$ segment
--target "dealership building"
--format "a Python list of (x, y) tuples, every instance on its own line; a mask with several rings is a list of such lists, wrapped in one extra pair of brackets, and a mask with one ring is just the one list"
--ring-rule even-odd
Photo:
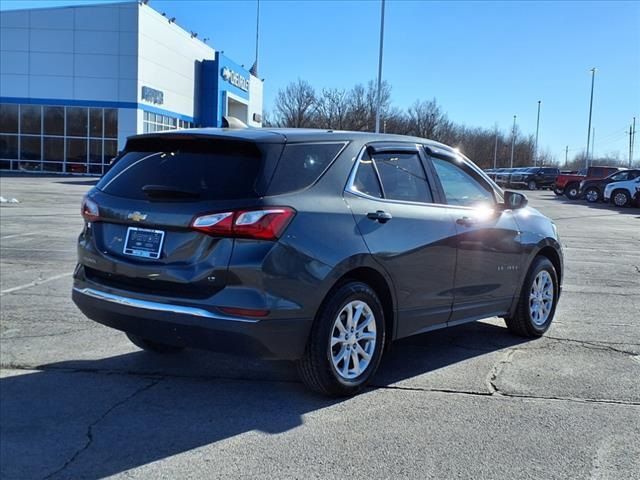
[(168, 14), (158, 12), (144, 2), (119, 3), (69, 7), (0, 11), (0, 169), (19, 171), (100, 174), (113, 157), (124, 147), (127, 137), (134, 134), (195, 127), (220, 127), (224, 116), (235, 116), (250, 126), (261, 127), (264, 82), (255, 76), (255, 66), (249, 71), (206, 43), (202, 36), (184, 29)]

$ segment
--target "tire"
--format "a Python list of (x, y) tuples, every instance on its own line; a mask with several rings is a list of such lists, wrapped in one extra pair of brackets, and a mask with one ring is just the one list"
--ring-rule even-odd
[[(375, 292), (366, 283), (350, 281), (339, 285), (330, 292), (319, 310), (311, 330), (305, 353), (298, 363), (298, 370), (301, 378), (305, 385), (312, 390), (328, 396), (338, 397), (355, 395), (363, 390), (376, 371), (381, 359), (385, 342), (385, 320), (382, 306)], [(348, 314), (351, 309), (352, 319), (362, 304), (364, 304), (360, 316), (354, 319), (360, 328), (369, 316), (366, 312), (374, 316), (362, 332), (362, 336), (366, 335), (368, 339), (355, 339), (352, 334), (359, 330), (348, 323)], [(352, 351), (349, 344), (360, 346), (359, 350), (366, 351), (370, 354), (368, 361), (363, 355), (356, 368), (355, 359), (359, 359), (357, 349)], [(338, 323), (347, 328), (346, 334), (338, 327)], [(360, 373), (357, 371), (364, 366)]]
[(552, 188), (554, 193), (558, 196), (562, 196), (564, 193), (564, 188), (560, 188), (560, 187), (555, 186)]
[(568, 199), (573, 200), (577, 199), (579, 195), (579, 184), (577, 183), (571, 183), (565, 187), (565, 195)]
[(143, 350), (155, 353), (164, 354), (168, 354), (177, 353), (185, 349), (183, 347), (177, 346), (164, 344), (155, 342), (133, 334), (124, 332), (131, 342), (138, 347)]
[(584, 197), (588, 203), (595, 203), (599, 201), (601, 198), (600, 192), (598, 188), (594, 187), (590, 187), (588, 188), (587, 188), (584, 194)]
[[(559, 292), (557, 274), (553, 265), (547, 257), (537, 256), (532, 263), (524, 281), (514, 316), (505, 318), (508, 330), (515, 335), (532, 338), (540, 337), (547, 331), (551, 324), (556, 310)], [(539, 285), (545, 286), (549, 280), (552, 293), (548, 289), (540, 290), (538, 300), (530, 299), (534, 293), (534, 281), (541, 279)], [(544, 302), (543, 298), (552, 302), (551, 304)], [(550, 293), (553, 299), (547, 298)], [(538, 304), (537, 310), (533, 307)], [(542, 305), (546, 305), (546, 310)]]
[(612, 192), (611, 197), (611, 201), (615, 206), (620, 207), (625, 207), (629, 205), (631, 201), (631, 197), (627, 191), (619, 189)]
[(537, 190), (538, 188), (538, 187), (537, 183), (533, 180), (532, 180), (528, 182), (528, 186), (527, 184), (529, 190)]

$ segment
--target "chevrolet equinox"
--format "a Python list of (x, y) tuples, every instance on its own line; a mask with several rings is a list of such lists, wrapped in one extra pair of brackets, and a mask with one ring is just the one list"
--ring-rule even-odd
[(157, 353), (174, 352), (186, 347), (296, 361), (301, 378), (308, 387), (328, 395), (352, 395), (363, 389), (376, 371), (386, 346), (395, 339), (493, 316), (503, 317), (509, 330), (518, 335), (538, 338), (550, 327), (560, 294), (563, 269), (562, 250), (554, 223), (527, 204), (525, 195), (502, 190), (458, 150), (422, 138), (354, 132), (289, 129), (230, 128), (226, 129), (198, 129), (132, 136), (110, 169), (84, 198), (81, 210), (85, 223), (78, 241), (78, 264), (74, 272), (73, 301), (88, 318), (124, 332), (137, 347)]

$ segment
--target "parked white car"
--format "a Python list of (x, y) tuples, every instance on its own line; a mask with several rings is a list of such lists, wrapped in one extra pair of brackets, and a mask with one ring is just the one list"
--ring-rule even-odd
[(610, 202), (619, 207), (629, 206), (633, 200), (638, 198), (640, 190), (640, 177), (630, 180), (614, 182), (607, 185), (604, 190), (604, 202)]

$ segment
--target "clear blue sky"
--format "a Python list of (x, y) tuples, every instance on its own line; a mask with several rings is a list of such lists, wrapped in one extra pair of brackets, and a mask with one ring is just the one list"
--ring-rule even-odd
[[(393, 86), (393, 104), (404, 108), (415, 100), (436, 98), (452, 120), (472, 126), (492, 127), (496, 123), (505, 131), (510, 129), (513, 115), (517, 113), (519, 126), (524, 133), (535, 133), (537, 101), (542, 100), (540, 144), (562, 161), (566, 144), (571, 154), (585, 148), (586, 143), (591, 66), (597, 67), (593, 120), (596, 154), (617, 153), (626, 160), (629, 139), (625, 132), (635, 115), (640, 129), (640, 2), (590, 1), (545, 2), (419, 1), (388, 0), (387, 4), (383, 76)], [(265, 78), (265, 109), (270, 112), (277, 90), (298, 77), (309, 81), (313, 86), (347, 88), (376, 77), (379, 30), (380, 1), (376, 0), (346, 1), (289, 1), (261, 0), (260, 76)], [(254, 58), (255, 18), (256, 0), (226, 1), (151, 0), (150, 6), (175, 18), (180, 25), (211, 39), (210, 44), (249, 68)], [(97, 3), (101, 0), (1, 0), (2, 9)], [(635, 158), (640, 157), (640, 143), (638, 139)]]

